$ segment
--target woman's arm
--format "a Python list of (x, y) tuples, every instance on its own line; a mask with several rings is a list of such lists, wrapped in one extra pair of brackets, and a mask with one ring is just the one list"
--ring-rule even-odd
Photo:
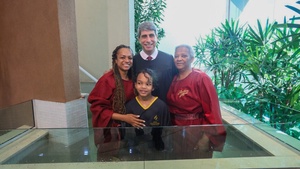
[(136, 128), (141, 128), (145, 126), (145, 121), (141, 119), (139, 119), (139, 115), (129, 114), (125, 114), (113, 113), (112, 115), (112, 119), (115, 120), (117, 120), (125, 122), (131, 125)]

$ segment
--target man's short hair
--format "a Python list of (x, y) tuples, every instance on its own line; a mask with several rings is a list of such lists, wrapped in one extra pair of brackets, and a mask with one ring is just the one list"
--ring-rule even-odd
[(157, 37), (157, 28), (153, 22), (151, 21), (146, 21), (144, 22), (139, 25), (138, 32), (138, 37), (140, 37), (142, 31), (154, 31), (154, 32), (156, 35)]

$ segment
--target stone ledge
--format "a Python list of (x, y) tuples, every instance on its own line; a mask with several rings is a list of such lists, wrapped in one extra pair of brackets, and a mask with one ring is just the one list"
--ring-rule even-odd
[(300, 156), (296, 157), (273, 157), (233, 158), (214, 159), (184, 160), (172, 160), (150, 161), (145, 161), (123, 162), (98, 162), (76, 163), (64, 163), (30, 164), (23, 164), (1, 165), (1, 169), (16, 169), (14, 168), (23, 169), (41, 169), (39, 168), (48, 169), (53, 169), (51, 168), (60, 169), (92, 169), (96, 168), (115, 169), (123, 169), (127, 168), (134, 169), (151, 169), (155, 168), (157, 169), (162, 168), (183, 169), (196, 169), (200, 168), (211, 169), (229, 169), (234, 168), (247, 169), (251, 168), (254, 169), (271, 168), (294, 169), (300, 167)]
[(221, 104), (222, 117), (224, 121), (242, 133), (246, 137), (262, 147), (273, 155), (276, 156), (300, 156), (300, 150), (299, 152), (300, 145), (300, 141), (284, 133), (269, 126), (264, 123), (257, 120), (245, 114), (240, 115), (238, 111), (234, 111), (229, 105), (229, 107), (223, 104)]
[(31, 127), (33, 126), (24, 125), (16, 129), (14, 129), (8, 132), (3, 135), (0, 136), (0, 148), (3, 147), (4, 144), (13, 138), (14, 138), (27, 131), (27, 129), (33, 128)]
[(0, 164), (4, 163), (6, 161), (12, 157), (16, 154), (20, 152), (36, 142), (37, 141), (44, 137), (48, 134), (48, 131), (44, 130), (39, 130), (33, 129), (35, 130), (28, 130), (29, 133), (28, 133), (20, 138), (15, 140), (12, 140), (12, 142), (0, 149)]

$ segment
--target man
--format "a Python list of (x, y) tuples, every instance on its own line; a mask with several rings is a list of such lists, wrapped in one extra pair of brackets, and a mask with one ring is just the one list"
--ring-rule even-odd
[(148, 68), (154, 70), (157, 75), (158, 79), (158, 86), (152, 93), (153, 95), (158, 97), (166, 103), (166, 96), (171, 83), (174, 76), (177, 72), (173, 59), (172, 55), (166, 53), (158, 50), (156, 46), (158, 38), (157, 35), (157, 29), (153, 22), (146, 21), (140, 24), (138, 30), (138, 36), (139, 42), (142, 47), (142, 51), (134, 56), (133, 61), (133, 71), (136, 73), (143, 69)]
[[(166, 97), (171, 83), (176, 73), (177, 75), (177, 70), (174, 63), (172, 55), (166, 53), (158, 50), (156, 46), (158, 38), (157, 35), (157, 29), (153, 22), (147, 22), (140, 23), (138, 30), (138, 38), (140, 43), (142, 47), (142, 51), (133, 57), (133, 70), (135, 74), (143, 69), (148, 68), (153, 70), (157, 76), (158, 82), (157, 86), (152, 93), (153, 96), (157, 96), (166, 103)], [(161, 137), (162, 133), (162, 128), (158, 127), (159, 128), (153, 128), (151, 132), (156, 150), (164, 150), (164, 145), (163, 141)]]

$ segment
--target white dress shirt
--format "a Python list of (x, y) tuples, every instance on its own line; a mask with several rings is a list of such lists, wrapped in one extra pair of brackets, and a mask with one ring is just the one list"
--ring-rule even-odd
[[(157, 57), (158, 53), (158, 49), (156, 47), (154, 51), (150, 56), (152, 57), (152, 61), (153, 60)], [(147, 60), (147, 57), (150, 55), (146, 54), (143, 50), (140, 52), (141, 57), (145, 60)]]

